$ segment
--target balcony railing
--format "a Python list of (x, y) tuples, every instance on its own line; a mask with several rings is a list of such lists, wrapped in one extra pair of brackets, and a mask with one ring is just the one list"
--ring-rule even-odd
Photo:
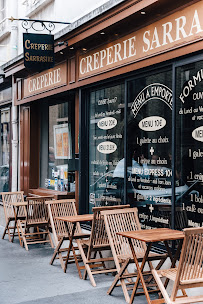
[(9, 34), (11, 31), (10, 23), (8, 19), (9, 18), (4, 18), (4, 19), (0, 21), (0, 39), (1, 39), (5, 36)]
[(50, 3), (54, 1), (55, 0), (26, 0), (22, 3), (25, 5), (26, 5), (26, 15), (29, 17), (34, 14), (43, 9), (43, 7)]

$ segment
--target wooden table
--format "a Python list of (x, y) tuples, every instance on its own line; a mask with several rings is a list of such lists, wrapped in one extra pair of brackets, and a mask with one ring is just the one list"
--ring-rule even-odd
[[(133, 257), (135, 263), (137, 268), (138, 274), (133, 290), (130, 301), (131, 304), (134, 299), (138, 286), (140, 280), (146, 297), (149, 304), (154, 303), (165, 303), (165, 299), (152, 300), (150, 299), (148, 290), (147, 289), (142, 272), (144, 268), (146, 262), (148, 258), (149, 253), (153, 243), (156, 242), (164, 242), (168, 255), (171, 260), (171, 268), (175, 267), (176, 262), (180, 252), (182, 246), (182, 242), (184, 238), (184, 234), (182, 231), (174, 230), (166, 228), (156, 228), (158, 229), (142, 230), (138, 231), (122, 232), (117, 233), (124, 237), (128, 238)], [(142, 241), (148, 244), (146, 252), (140, 267), (138, 261), (132, 242), (132, 238), (137, 240)], [(173, 255), (167, 242), (174, 240), (180, 240), (178, 247), (174, 256)], [(165, 287), (168, 284), (168, 280), (165, 281)]]
[[(23, 201), (21, 202), (10, 202), (10, 206), (11, 204), (14, 208), (14, 213), (15, 217), (14, 228), (13, 236), (11, 241), (13, 242), (15, 233), (15, 231), (18, 218), (19, 220), (21, 218), (22, 220), (22, 216), (19, 218), (18, 213), (19, 213), (19, 209), (20, 207), (24, 207), (24, 209), (27, 205), (27, 202), (23, 202)], [(18, 234), (19, 238), (20, 244), (22, 247), (23, 245), (21, 241), (20, 232), (18, 226), (17, 227)], [(25, 211), (25, 217), (26, 215), (26, 209)]]
[[(64, 272), (66, 272), (67, 266), (69, 259), (70, 252), (72, 248), (73, 239), (81, 238), (85, 238), (90, 235), (89, 234), (79, 235), (78, 237), (75, 235), (76, 225), (79, 222), (85, 222), (92, 221), (93, 219), (93, 214), (83, 214), (85, 215), (69, 216), (56, 217), (57, 220), (63, 221), (67, 230), (68, 235), (69, 239), (69, 243), (68, 252), (66, 257), (65, 262)], [(62, 237), (55, 250), (51, 260), (50, 264), (52, 264), (57, 254), (58, 254), (64, 239)], [(72, 232), (71, 230), (70, 232), (67, 224), (68, 222), (73, 224), (73, 225)], [(81, 279), (82, 277), (82, 276), (80, 272), (79, 273)]]

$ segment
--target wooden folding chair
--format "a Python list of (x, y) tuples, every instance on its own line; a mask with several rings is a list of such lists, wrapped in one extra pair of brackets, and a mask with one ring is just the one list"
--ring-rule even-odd
[[(50, 262), (51, 266), (55, 259), (59, 259), (62, 268), (66, 273), (66, 269), (64, 261), (66, 261), (66, 255), (63, 255), (63, 253), (67, 253), (68, 248), (61, 248), (65, 240), (69, 240), (69, 236), (66, 228), (64, 222), (56, 219), (56, 217), (65, 216), (73, 216), (77, 215), (77, 212), (74, 199), (62, 199), (64, 200), (46, 201), (48, 208), (52, 230), (55, 249), (54, 253)], [(74, 244), (72, 247), (72, 253), (69, 257), (68, 264), (75, 262), (80, 278), (82, 278), (81, 269), (84, 269), (84, 265), (80, 267), (79, 263), (82, 259), (80, 254), (76, 254), (76, 250), (79, 248)], [(74, 235), (76, 243), (78, 243), (78, 238), (89, 237), (89, 234), (82, 233), (82, 231), (79, 223), (76, 223), (76, 230)], [(67, 223), (69, 231), (72, 231), (73, 224)]]
[[(115, 266), (110, 268), (106, 266), (106, 262), (114, 261), (114, 257), (104, 257), (102, 254), (103, 251), (111, 250), (109, 242), (104, 223), (103, 216), (101, 216), (101, 211), (108, 210), (116, 210), (130, 207), (130, 205), (115, 205), (117, 206), (112, 206), (96, 207), (92, 208), (93, 214), (94, 215), (92, 225), (91, 234), (89, 240), (81, 240), (77, 243), (85, 266), (85, 270), (83, 278), (86, 279), (88, 273), (92, 285), (95, 287), (96, 285), (93, 275), (98, 274), (114, 272), (116, 271)], [(85, 255), (82, 245), (86, 246), (87, 255)], [(100, 256), (96, 258), (97, 252)]]
[[(188, 228), (183, 230), (185, 234), (179, 263), (177, 268), (173, 268), (165, 270), (152, 270), (153, 275), (156, 281), (167, 304), (182, 304), (203, 302), (203, 289), (199, 290), (198, 295), (192, 296), (187, 296), (185, 289), (203, 287), (203, 227), (201, 228)], [(171, 297), (169, 297), (164, 285), (161, 280), (162, 276), (170, 280), (174, 281)], [(178, 290), (181, 290), (183, 295), (177, 297)]]
[(54, 196), (37, 196), (35, 197), (27, 197), (26, 216), (25, 220), (18, 219), (17, 225), (20, 232), (20, 240), (24, 245), (26, 250), (28, 250), (28, 245), (40, 243), (49, 243), (53, 249), (53, 244), (49, 230), (49, 224), (50, 226), (48, 211), (47, 206), (45, 203), (46, 200), (51, 200)]
[[(130, 273), (127, 268), (131, 262), (134, 264), (134, 260), (132, 254), (129, 244), (128, 239), (124, 238), (120, 235), (117, 234), (117, 232), (126, 231), (134, 231), (141, 230), (141, 228), (138, 217), (138, 212), (137, 208), (126, 208), (128, 209), (118, 210), (102, 211), (100, 215), (103, 215), (107, 233), (109, 240), (110, 245), (116, 267), (117, 274), (112, 284), (106, 294), (111, 294), (115, 287), (121, 286), (118, 284), (119, 280), (122, 287), (126, 302), (129, 303), (130, 299), (129, 295), (128, 290), (133, 288), (128, 288), (128, 285), (134, 284), (132, 278), (137, 276), (137, 271)], [(133, 245), (140, 263), (143, 259), (147, 248), (145, 243), (137, 240), (132, 240)], [(150, 251), (148, 260), (149, 268), (152, 269), (153, 267), (150, 261), (155, 260), (160, 260), (156, 268), (159, 269), (163, 264), (167, 257), (167, 254), (157, 254)], [(146, 271), (142, 274), (148, 277), (148, 282), (147, 286), (153, 288), (158, 286), (152, 282), (152, 276), (150, 271)], [(137, 294), (143, 294), (143, 292), (137, 292)], [(156, 288), (152, 291), (155, 292)]]
[[(23, 197), (24, 192), (23, 191), (19, 191), (19, 192), (1, 192), (3, 204), (5, 217), (6, 221), (6, 224), (2, 237), (3, 240), (6, 234), (8, 233), (9, 241), (12, 241), (14, 237), (15, 233), (15, 226), (10, 226), (12, 221), (13, 223), (15, 220), (15, 216), (14, 209), (13, 205), (10, 204), (13, 202), (24, 202), (24, 195)], [(19, 211), (18, 218), (24, 219), (26, 215), (26, 211), (24, 206), (23, 206), (19, 208)], [(19, 236), (19, 232), (18, 230), (18, 234)]]

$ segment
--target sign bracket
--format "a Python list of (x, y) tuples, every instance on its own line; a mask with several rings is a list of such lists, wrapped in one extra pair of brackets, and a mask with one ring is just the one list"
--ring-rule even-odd
[[(8, 18), (11, 22), (16, 21), (22, 21), (22, 26), (26, 31), (28, 34), (28, 30), (32, 29), (35, 31), (42, 31), (47, 30), (51, 35), (51, 33), (55, 28), (55, 24), (70, 24), (70, 22), (51, 21), (45, 20), (29, 19), (19, 18), (9, 17), (11, 18)], [(36, 27), (39, 25), (40, 25), (40, 27)]]

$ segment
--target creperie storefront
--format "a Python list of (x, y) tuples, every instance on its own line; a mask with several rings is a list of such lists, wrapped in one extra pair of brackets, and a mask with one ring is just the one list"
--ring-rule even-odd
[[(203, 196), (202, 173), (203, 157), (202, 142), (203, 126), (202, 122), (203, 112), (203, 51), (203, 1), (192, 1), (185, 5), (173, 3), (166, 7), (159, 1), (144, 2), (131, 0), (121, 3), (116, 14), (111, 10), (90, 22), (87, 29), (80, 30), (80, 26), (71, 36), (71, 30), (65, 37), (60, 37), (60, 41), (68, 41), (70, 49), (64, 50), (58, 49), (58, 62), (53, 68), (27, 77), (17, 84), (17, 105), (21, 105), (21, 113), (26, 113), (28, 108), (27, 104), (31, 103), (31, 112), (39, 121), (32, 134), (39, 128), (38, 145), (39, 166), (30, 170), (30, 176), (38, 176), (37, 182), (28, 188), (37, 188), (35, 194), (61, 193), (65, 197), (75, 196), (80, 213), (92, 212), (94, 206), (129, 204), (138, 208), (140, 221), (143, 228), (170, 227), (181, 229), (185, 227), (201, 227), (203, 222)], [(141, 14), (146, 11), (146, 22), (142, 21)], [(78, 36), (78, 41), (71, 48), (72, 41), (76, 41)], [(31, 157), (38, 155), (31, 150)], [(162, 8), (157, 15), (157, 6)], [(126, 6), (129, 1), (131, 10)], [(123, 17), (119, 17), (119, 13), (124, 13)], [(29, 121), (25, 115), (25, 122)], [(95, 30), (95, 34), (89, 34)]]

